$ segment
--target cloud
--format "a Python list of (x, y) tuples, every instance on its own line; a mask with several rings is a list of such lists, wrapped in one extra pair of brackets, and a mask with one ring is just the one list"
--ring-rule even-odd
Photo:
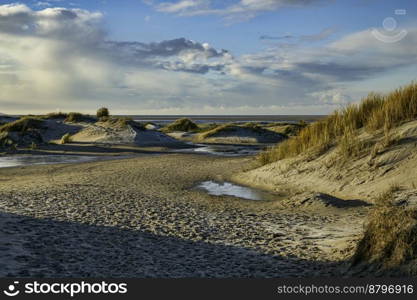
[(317, 92), (315, 92), (311, 93), (311, 96), (317, 98), (323, 104), (338, 105), (343, 106), (347, 104), (352, 101), (352, 98), (344, 91), (340, 89), (331, 89), (333, 90), (328, 90)]
[(40, 1), (36, 3), (36, 6), (43, 7), (47, 7), (52, 6), (52, 4), (48, 2), (46, 2)]
[(318, 3), (327, 2), (326, 0), (235, 0), (232, 4), (224, 6), (215, 5), (215, 1), (209, 0), (179, 0), (175, 2), (163, 2), (146, 0), (145, 3), (154, 7), (158, 11), (167, 13), (171, 13), (183, 16), (210, 15), (221, 15), (230, 20), (232, 19), (237, 20), (244, 20), (253, 18), (259, 13), (276, 10), (286, 6), (306, 6)]
[(24, 5), (0, 5), (0, 94), (0, 103), (4, 105), (15, 102), (24, 103), (26, 109), (45, 106), (57, 106), (61, 108), (76, 106), (81, 106), (85, 109), (90, 109), (103, 102), (111, 102), (115, 99), (122, 99), (131, 105), (140, 100), (140, 107), (156, 106), (177, 105), (172, 99), (182, 99), (183, 104), (192, 106), (192, 99), (201, 97), (200, 93), (211, 94), (216, 93), (217, 88), (202, 78), (196, 78), (195, 74), (206, 74), (210, 72), (220, 72), (232, 57), (227, 51), (215, 49), (206, 43), (201, 43), (181, 38), (153, 43), (111, 41), (107, 39), (107, 35), (102, 26), (103, 14), (79, 9), (51, 8), (35, 11)]
[(329, 27), (324, 29), (318, 33), (309, 35), (305, 35), (297, 36), (291, 34), (287, 34), (278, 36), (266, 35), (262, 35), (258, 38), (261, 40), (269, 40), (288, 41), (292, 41), (290, 42), (295, 43), (310, 42), (308, 43), (322, 41), (327, 39), (336, 32), (336, 28), (332, 27)]
[[(360, 31), (331, 42), (325, 40), (332, 32), (328, 28), (314, 35), (303, 35), (292, 39), (322, 40), (322, 43), (300, 42), (274, 45), (259, 52), (235, 56), (228, 51), (214, 48), (207, 43), (181, 38), (151, 43), (109, 40), (109, 36), (103, 28), (103, 15), (99, 12), (78, 9), (52, 8), (33, 10), (23, 4), (0, 5), (0, 102), (2, 110), (11, 113), (26, 113), (56, 109), (92, 111), (98, 106), (107, 105), (116, 113), (191, 113), (195, 114), (238, 113), (326, 113), (349, 102), (356, 100), (372, 87), (367, 87), (365, 91), (357, 86), (373, 79), (377, 88), (381, 76), (395, 77), (402, 73), (403, 68), (417, 69), (417, 56), (415, 49), (417, 42), (417, 28), (408, 28), (408, 36), (396, 44), (385, 44), (374, 38), (369, 30)], [(397, 81), (391, 80), (393, 87), (398, 85)]]

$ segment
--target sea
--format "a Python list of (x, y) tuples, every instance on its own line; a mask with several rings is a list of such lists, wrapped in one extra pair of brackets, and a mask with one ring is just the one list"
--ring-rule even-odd
[(126, 115), (124, 116), (129, 117), (136, 121), (143, 122), (150, 122), (163, 125), (164, 124), (170, 123), (175, 120), (182, 118), (188, 118), (192, 120), (196, 123), (227, 123), (232, 122), (237, 123), (256, 122), (263, 123), (280, 122), (297, 123), (301, 121), (304, 121), (308, 123), (316, 121), (324, 117), (324, 115)]

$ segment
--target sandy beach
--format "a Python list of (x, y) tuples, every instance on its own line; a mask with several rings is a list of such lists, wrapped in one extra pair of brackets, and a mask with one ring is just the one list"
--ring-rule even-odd
[(47, 165), (0, 169), (0, 200), (1, 218), (0, 235), (5, 241), (0, 249), (1, 265), (0, 276), (89, 277), (281, 277), (332, 276), (344, 270), (344, 258), (348, 257), (361, 233), (366, 207), (345, 208), (306, 206), (288, 209), (284, 200), (270, 201), (251, 201), (225, 196), (213, 196), (194, 188), (198, 182), (205, 180), (224, 180), (250, 166), (251, 158), (238, 157), (234, 158), (185, 154), (167, 154), (126, 159), (75, 164)]

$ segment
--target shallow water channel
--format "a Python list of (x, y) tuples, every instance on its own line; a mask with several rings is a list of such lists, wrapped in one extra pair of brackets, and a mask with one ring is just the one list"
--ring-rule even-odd
[(202, 144), (190, 144), (196, 146), (195, 148), (191, 148), (181, 149), (175, 150), (175, 152), (188, 153), (195, 153), (215, 155), (222, 156), (241, 156), (254, 155), (260, 152), (264, 147), (259, 146), (245, 145), (232, 145), (218, 144), (214, 145)]
[(255, 189), (248, 187), (238, 185), (228, 182), (204, 181), (197, 185), (197, 188), (205, 191), (209, 194), (215, 196), (231, 196), (244, 199), (251, 200), (271, 201), (280, 199), (282, 196), (275, 194)]
[(70, 155), (15, 155), (13, 156), (0, 156), (0, 168), (13, 167), (35, 165), (55, 164), (66, 163), (73, 163), (88, 162), (102, 160), (116, 159), (127, 158), (126, 156), (108, 157), (100, 156), (92, 156)]

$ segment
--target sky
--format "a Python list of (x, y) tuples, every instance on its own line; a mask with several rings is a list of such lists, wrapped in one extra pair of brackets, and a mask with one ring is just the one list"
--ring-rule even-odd
[(43, 113), (55, 111), (93, 113), (98, 107), (107, 106), (113, 114), (187, 115), (318, 114), (326, 114), (352, 103), (357, 103), (370, 92), (384, 93), (417, 79), (417, 1), (413, 0), (190, 0), (78, 0), (6, 1), (0, 0), (0, 113), (12, 114)]

